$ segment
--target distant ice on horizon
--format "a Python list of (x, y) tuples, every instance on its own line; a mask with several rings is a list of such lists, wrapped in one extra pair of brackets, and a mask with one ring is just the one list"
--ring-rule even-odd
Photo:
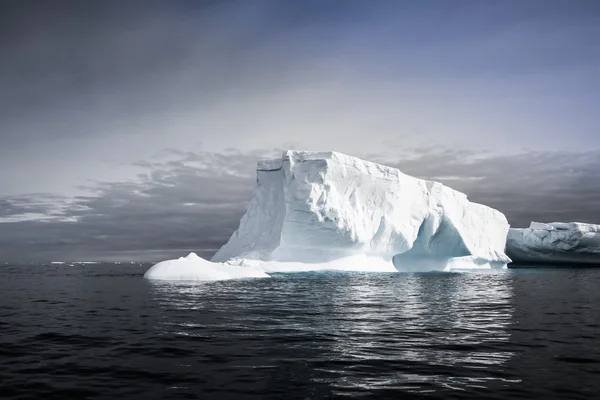
[(600, 265), (600, 225), (575, 222), (566, 223), (560, 222), (547, 223), (531, 222), (530, 227), (521, 229), (510, 229), (507, 239), (506, 250), (515, 263), (549, 263), (553, 264), (566, 263), (570, 265), (577, 264)]

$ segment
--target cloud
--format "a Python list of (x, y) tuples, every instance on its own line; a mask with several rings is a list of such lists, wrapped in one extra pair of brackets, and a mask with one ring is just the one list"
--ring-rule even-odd
[(567, 221), (600, 222), (600, 178), (596, 171), (600, 170), (600, 151), (593, 151), (580, 153), (563, 151), (549, 152), (531, 152), (514, 155), (488, 155), (448, 149), (424, 149), (418, 157), (402, 161), (398, 161), (392, 164), (408, 174), (431, 179), (437, 178), (447, 185), (468, 194), (471, 200), (494, 207), (505, 213), (513, 226), (526, 226), (531, 220), (548, 221)]
[(21, 260), (25, 258), (44, 260), (60, 258), (74, 259), (119, 259), (124, 254), (136, 254), (137, 259), (158, 259), (194, 250), (204, 255), (210, 254), (220, 247), (236, 227), (253, 188), (256, 159), (280, 155), (281, 149), (266, 151), (241, 152), (231, 150), (225, 153), (164, 151), (158, 161), (139, 162), (147, 171), (133, 180), (120, 182), (101, 182), (85, 187), (90, 195), (71, 198), (38, 194), (26, 196), (8, 196), (0, 199), (0, 259)]
[[(121, 182), (100, 182), (88, 187), (90, 195), (70, 198), (46, 194), (35, 194), (24, 196), (6, 196), (0, 199), (0, 260), (115, 259), (156, 260), (183, 255), (190, 250), (208, 257), (226, 241), (236, 228), (250, 198), (255, 179), (256, 159), (281, 155), (281, 149), (244, 152), (234, 149), (221, 153), (166, 150), (150, 161), (136, 163), (147, 170), (135, 179)], [(434, 178), (468, 194), (470, 199), (496, 208), (505, 213), (512, 224), (518, 226), (527, 225), (530, 220), (600, 222), (600, 152), (577, 153), (567, 152), (536, 152), (502, 156), (454, 150), (437, 146), (401, 153), (358, 155), (400, 168), (405, 173), (424, 178)]]

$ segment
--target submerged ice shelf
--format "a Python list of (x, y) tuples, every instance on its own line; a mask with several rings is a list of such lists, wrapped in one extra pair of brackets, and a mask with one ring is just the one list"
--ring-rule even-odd
[(157, 264), (148, 271), (145, 277), (163, 279), (205, 276), (193, 270), (199, 268), (218, 271), (221, 267), (233, 274), (241, 268), (250, 268), (254, 271), (269, 272), (307, 271), (325, 269), (383, 271), (444, 270), (502, 267), (511, 261), (504, 252), (509, 225), (504, 215), (495, 209), (469, 201), (466, 195), (437, 182), (418, 179), (404, 174), (397, 169), (334, 152), (316, 152), (286, 151), (281, 158), (259, 162), (257, 168), (257, 183), (251, 200), (237, 230), (209, 262), (198, 257), (191, 261), (172, 260)]

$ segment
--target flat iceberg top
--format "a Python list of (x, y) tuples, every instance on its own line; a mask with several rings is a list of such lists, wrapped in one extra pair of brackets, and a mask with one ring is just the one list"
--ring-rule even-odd
[(600, 232), (600, 225), (592, 224), (588, 223), (574, 222), (561, 222), (541, 223), (531, 221), (529, 228), (514, 228), (517, 229), (531, 229), (554, 230), (570, 231), (591, 232)]
[(335, 151), (323, 152), (306, 151), (286, 150), (280, 158), (257, 161), (257, 170), (274, 170), (282, 168), (285, 162), (299, 163), (320, 161), (342, 166), (356, 168), (376, 178), (398, 179), (402, 177), (406, 179), (418, 179), (404, 174), (398, 169), (344, 154)]
[[(437, 182), (419, 179), (403, 173), (399, 169), (341, 153), (333, 151), (325, 152), (288, 150), (283, 153), (281, 158), (259, 160), (257, 163), (257, 171), (262, 171), (277, 170), (281, 169), (286, 162), (293, 164), (311, 162), (320, 162), (350, 168), (354, 168), (361, 172), (365, 173), (374, 178), (379, 179), (386, 179), (397, 180), (402, 179), (419, 181), (434, 184), (443, 185)], [(454, 191), (457, 196), (462, 196), (467, 197), (464, 193)]]
[(532, 263), (573, 263), (600, 264), (600, 225), (576, 222), (560, 222), (544, 223), (532, 222), (529, 228), (510, 229), (507, 239), (506, 251), (515, 262)]
[(530, 224), (529, 229), (534, 229), (549, 230), (553, 230), (556, 228), (550, 224), (546, 223), (541, 223), (532, 221)]

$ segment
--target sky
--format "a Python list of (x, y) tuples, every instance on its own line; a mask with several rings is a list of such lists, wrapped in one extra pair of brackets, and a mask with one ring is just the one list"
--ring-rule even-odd
[(63, 1), (5, 0), (0, 3), (0, 170), (0, 261), (89, 260), (158, 260), (194, 251), (207, 258), (227, 240), (236, 227), (254, 188), (256, 159), (279, 156), (284, 149), (333, 150), (394, 166), (411, 175), (440, 181), (467, 194), (471, 200), (500, 209), (514, 227), (527, 226), (530, 220), (600, 222), (600, 2), (593, 0), (413, 1), (293, 0), (153, 1)]

